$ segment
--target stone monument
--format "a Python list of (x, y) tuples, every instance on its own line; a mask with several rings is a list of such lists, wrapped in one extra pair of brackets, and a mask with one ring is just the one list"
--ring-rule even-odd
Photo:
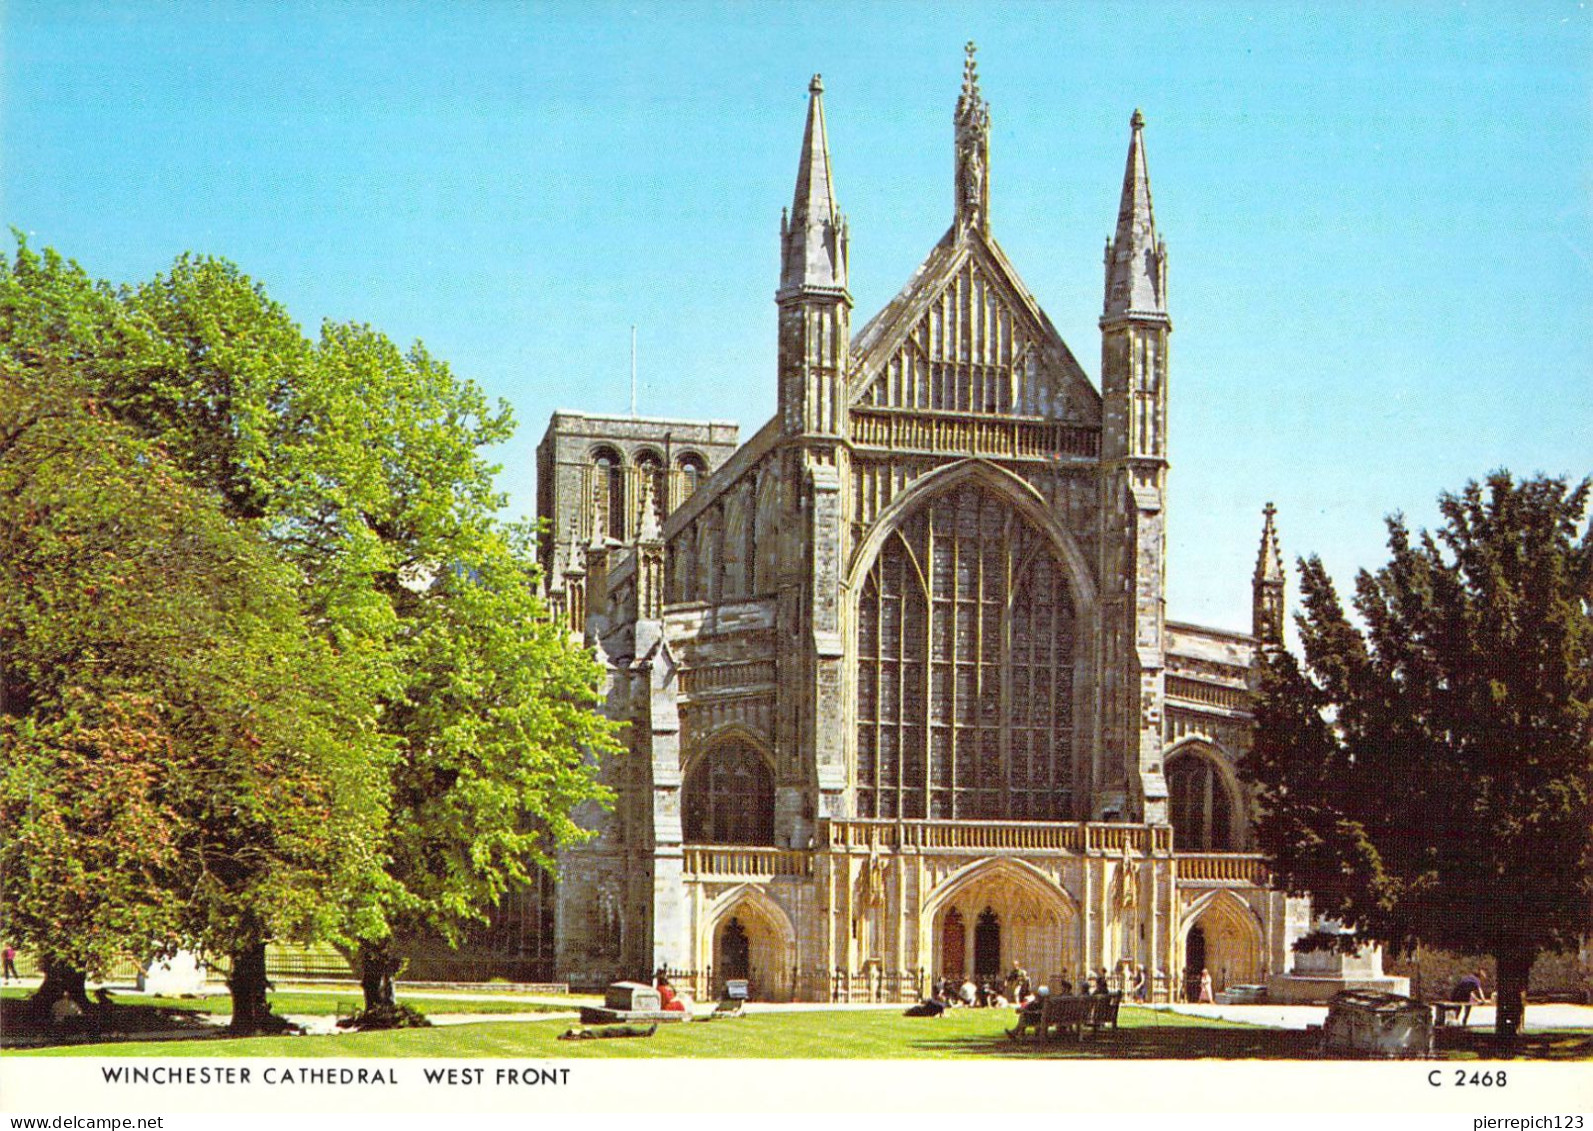
[(1286, 974), (1270, 976), (1267, 984), (1268, 1000), (1274, 1004), (1320, 1004), (1328, 1002), (1337, 994), (1347, 990), (1372, 991), (1409, 997), (1410, 979), (1383, 974), (1381, 947), (1369, 944), (1359, 945), (1351, 953), (1341, 949), (1332, 942), (1354, 933), (1338, 922), (1328, 919), (1317, 919), (1310, 937), (1319, 937), (1327, 945), (1311, 950), (1296, 950), (1293, 954), (1293, 968)]

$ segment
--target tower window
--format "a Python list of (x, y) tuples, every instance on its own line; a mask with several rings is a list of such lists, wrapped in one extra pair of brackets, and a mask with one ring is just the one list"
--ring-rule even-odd
[(611, 449), (603, 448), (595, 452), (592, 459), (590, 486), (593, 515), (593, 530), (616, 540), (625, 540), (625, 494), (624, 471), (619, 455)]
[(700, 456), (693, 453), (681, 456), (677, 462), (679, 489), (679, 497), (675, 505), (681, 505), (694, 494), (706, 474), (706, 465)]

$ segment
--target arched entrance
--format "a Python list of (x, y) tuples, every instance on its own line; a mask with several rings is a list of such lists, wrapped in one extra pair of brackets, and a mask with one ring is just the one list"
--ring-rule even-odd
[(937, 968), (942, 976), (963, 975), (966, 969), (966, 925), (960, 911), (954, 907), (946, 914), (941, 931), (941, 962)]
[(1219, 992), (1232, 985), (1260, 983), (1265, 979), (1265, 942), (1261, 927), (1253, 911), (1241, 899), (1229, 892), (1219, 891), (1193, 904), (1188, 914), (1193, 915), (1185, 939), (1184, 947), (1186, 978), (1193, 976), (1195, 989), (1189, 996), (1197, 995), (1200, 971), (1203, 967), (1210, 972), (1214, 989)]
[(1185, 945), (1184, 983), (1184, 1000), (1193, 1001), (1198, 999), (1202, 969), (1206, 968), (1206, 946), (1204, 930), (1199, 925), (1191, 928)]
[(1027, 864), (1005, 859), (980, 861), (948, 877), (925, 901), (920, 915), (919, 947), (927, 968), (952, 978), (998, 979), (1015, 962), (1027, 970), (1036, 984), (1055, 981), (1061, 973), (1077, 970), (1075, 912), (1071, 897), (1051, 879)]
[(989, 906), (980, 915), (975, 929), (974, 970), (975, 979), (990, 980), (999, 978), (1003, 974), (1000, 918)]
[(719, 957), (718, 968), (725, 979), (747, 979), (750, 974), (750, 943), (745, 929), (738, 918), (732, 917), (720, 933)]
[(793, 990), (793, 968), (795, 961), (794, 933), (787, 913), (765, 892), (748, 884), (729, 891), (707, 908), (699, 930), (698, 968), (712, 967), (712, 994), (723, 994), (728, 979), (745, 979), (749, 984), (749, 994), (754, 1000), (775, 1001), (790, 1000)]

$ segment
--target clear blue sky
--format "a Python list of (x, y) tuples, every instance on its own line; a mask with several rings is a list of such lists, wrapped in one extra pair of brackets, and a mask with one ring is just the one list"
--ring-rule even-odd
[(947, 226), (952, 208), (952, 115), (966, 39), (976, 39), (992, 118), (992, 229), (1093, 379), (1098, 375), (1102, 243), (1112, 228), (1132, 109), (1143, 107), (1158, 226), (1169, 245), (1173, 337), (1169, 615), (1245, 629), (1262, 502), (1276, 500), (1286, 557), (1317, 551), (1341, 579), (1384, 560), (1381, 515), (1397, 510), (1431, 525), (1436, 495), (1498, 467), (1578, 476), (1593, 470), (1593, 13), (1581, 2), (1466, 4), (504, 4), (433, 3), (81, 4), (10, 1), (3, 11), (3, 220), (113, 281), (150, 277), (186, 249), (233, 259), (314, 333), (323, 318), (371, 322), (402, 342), (417, 339), (515, 408), (522, 431), (500, 454), (513, 512), (533, 510), (533, 449), (554, 407), (623, 412), (628, 404), (630, 325), (639, 328), (642, 413), (736, 419), (748, 436), (773, 412), (778, 218), (791, 195), (809, 76), (823, 72), (837, 195), (850, 218), (855, 327), (894, 295)]

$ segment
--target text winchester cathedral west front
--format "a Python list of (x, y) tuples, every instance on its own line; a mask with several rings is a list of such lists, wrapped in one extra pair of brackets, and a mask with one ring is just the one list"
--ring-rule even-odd
[(813, 78), (792, 207), (780, 222), (777, 415), (743, 444), (732, 424), (557, 412), (537, 453), (549, 594), (609, 670), (608, 714), (627, 723), (628, 755), (603, 767), (618, 803), (587, 818), (597, 837), (563, 855), (550, 957), (558, 979), (594, 983), (670, 967), (710, 994), (734, 976), (768, 999), (912, 998), (939, 975), (993, 977), (1018, 962), (1040, 982), (1137, 961), (1160, 1000), (1205, 966), (1221, 985), (1260, 982), (1289, 968), (1289, 945), (1308, 930), (1307, 903), (1271, 890), (1249, 840), (1246, 797), (1233, 768), (1249, 744), (1253, 660), (1283, 637), (1284, 574), (1267, 510), (1248, 634), (1167, 621), (1164, 606), (1168, 385), (1167, 251), (1154, 221), (1141, 114), (1133, 114), (1115, 229), (1106, 247), (1099, 388), (1089, 379), (992, 235), (989, 118), (970, 48), (956, 113), (952, 225), (901, 292), (855, 332), (848, 284), (849, 232), (831, 177), (821, 81)]

